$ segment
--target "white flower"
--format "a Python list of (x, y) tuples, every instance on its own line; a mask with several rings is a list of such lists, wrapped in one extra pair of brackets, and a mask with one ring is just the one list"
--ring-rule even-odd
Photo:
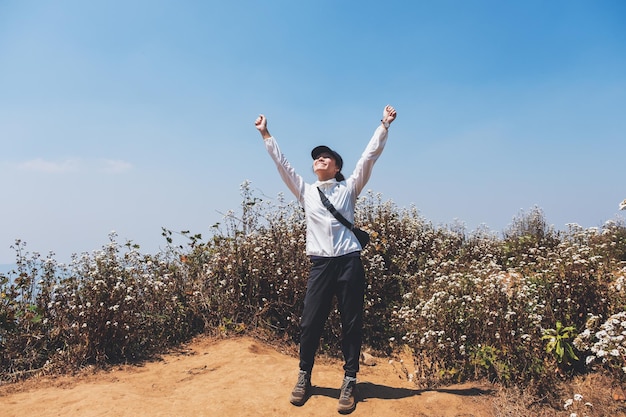
[(583, 398), (584, 397), (580, 394), (575, 394), (574, 396), (574, 400), (577, 401), (581, 401)]
[(564, 408), (567, 410), (572, 404), (573, 406), (573, 399), (567, 399), (564, 405)]

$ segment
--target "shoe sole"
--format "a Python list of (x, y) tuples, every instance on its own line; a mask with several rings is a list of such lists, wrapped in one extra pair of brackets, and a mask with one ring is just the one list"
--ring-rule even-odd
[(301, 399), (299, 399), (291, 398), (290, 401), (291, 404), (295, 406), (302, 406), (306, 402), (307, 398)]
[(350, 407), (352, 408), (345, 408), (347, 409), (342, 408), (338, 408), (338, 412), (341, 414), (349, 414), (353, 412), (356, 408), (356, 402)]

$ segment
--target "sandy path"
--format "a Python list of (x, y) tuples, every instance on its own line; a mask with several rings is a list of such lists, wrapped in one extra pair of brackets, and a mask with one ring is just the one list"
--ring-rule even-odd
[[(288, 400), (290, 391), (297, 377), (297, 358), (282, 354), (259, 341), (248, 337), (222, 340), (200, 339), (186, 347), (183, 353), (167, 354), (159, 361), (147, 363), (144, 367), (126, 366), (111, 371), (76, 377), (45, 378), (0, 387), (1, 415), (5, 417), (50, 416), (79, 417), (112, 416), (145, 417), (260, 416), (306, 416), (339, 415), (336, 410), (342, 376), (341, 362), (317, 363), (313, 375), (314, 394), (303, 407), (293, 407)], [(377, 359), (377, 366), (363, 366), (359, 375), (358, 386), (362, 398), (352, 416), (383, 416), (474, 417), (491, 415), (488, 396), (478, 386), (470, 385), (455, 386), (433, 391), (420, 391), (402, 375), (398, 362), (390, 363), (385, 359)]]

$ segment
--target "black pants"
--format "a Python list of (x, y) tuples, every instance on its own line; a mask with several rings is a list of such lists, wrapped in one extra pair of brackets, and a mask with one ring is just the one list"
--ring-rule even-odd
[(300, 359), (300, 370), (312, 371), (316, 352), (319, 345), (319, 341), (331, 308), (333, 296), (336, 296), (342, 324), (342, 350), (345, 362), (344, 369), (345, 375), (355, 377), (359, 369), (359, 360), (361, 351), (363, 314), (365, 283), (365, 273), (360, 257), (352, 254), (344, 256), (331, 258), (313, 258), (307, 285), (301, 322)]

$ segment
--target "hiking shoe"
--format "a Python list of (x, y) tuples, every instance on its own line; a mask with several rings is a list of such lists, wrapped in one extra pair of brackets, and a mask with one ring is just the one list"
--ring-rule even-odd
[(304, 404), (308, 398), (310, 394), (311, 390), (311, 375), (308, 371), (300, 370), (298, 377), (298, 381), (293, 389), (291, 394), (290, 401), (293, 405), (300, 406)]
[(345, 376), (343, 381), (339, 400), (338, 405), (338, 412), (342, 414), (348, 414), (355, 410), (356, 404), (356, 378), (349, 377)]

